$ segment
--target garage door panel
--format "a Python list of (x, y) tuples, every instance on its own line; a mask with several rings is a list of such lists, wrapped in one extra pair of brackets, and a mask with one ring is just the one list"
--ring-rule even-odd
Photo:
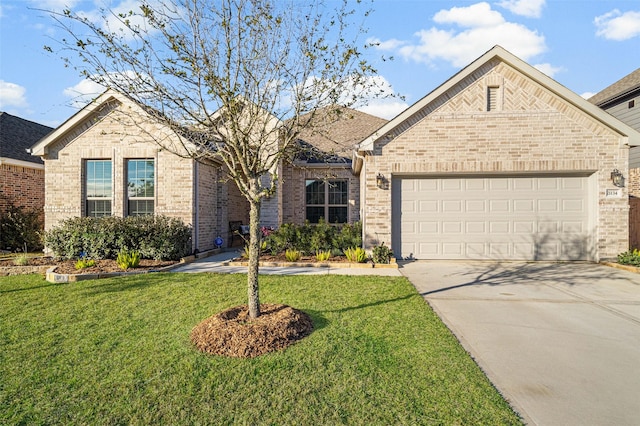
[(410, 257), (421, 259), (528, 259), (532, 260), (589, 259), (591, 242), (586, 237), (589, 229), (588, 200), (588, 177), (545, 176), (541, 177), (507, 177), (436, 179), (394, 179), (393, 241), (395, 254), (405, 258)]

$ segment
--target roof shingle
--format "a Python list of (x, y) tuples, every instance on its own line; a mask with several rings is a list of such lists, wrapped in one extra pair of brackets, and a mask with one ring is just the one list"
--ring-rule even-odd
[(587, 100), (592, 103), (601, 107), (612, 100), (635, 90), (640, 90), (640, 67), (638, 69), (629, 74), (616, 82), (607, 87)]
[(28, 153), (27, 149), (32, 147), (38, 141), (53, 130), (53, 128), (14, 116), (4, 112), (0, 112), (0, 157), (8, 158), (35, 163), (43, 164), (42, 159)]

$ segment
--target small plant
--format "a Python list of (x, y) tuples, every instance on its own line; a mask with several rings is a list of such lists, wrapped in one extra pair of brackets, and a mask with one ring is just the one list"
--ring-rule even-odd
[(299, 260), (301, 256), (301, 252), (299, 250), (291, 249), (287, 249), (285, 252), (285, 258), (288, 260), (286, 261), (295, 262)]
[(89, 259), (82, 257), (75, 264), (75, 269), (78, 270), (96, 266), (96, 261), (92, 259)]
[(374, 246), (372, 250), (372, 259), (374, 263), (381, 264), (389, 264), (393, 254), (392, 250), (389, 247), (385, 246), (383, 241), (380, 246)]
[(367, 261), (367, 257), (366, 252), (363, 248), (359, 247), (347, 248), (349, 249), (344, 250), (345, 255), (350, 262), (363, 263)]
[(249, 247), (245, 245), (241, 253), (240, 254), (243, 259), (248, 259), (249, 257)]
[(25, 266), (28, 264), (29, 258), (26, 253), (24, 254), (22, 254), (15, 257), (13, 261), (14, 265), (19, 266)]
[(138, 266), (140, 262), (140, 252), (132, 250), (131, 251), (127, 250), (121, 250), (118, 254), (116, 262), (121, 269), (126, 270), (132, 267), (134, 268)]
[(328, 260), (331, 256), (332, 254), (330, 250), (325, 250), (327, 251), (317, 251), (316, 254), (316, 260), (320, 262), (324, 262)]
[(618, 263), (625, 265), (640, 266), (640, 252), (637, 248), (623, 253), (618, 254)]

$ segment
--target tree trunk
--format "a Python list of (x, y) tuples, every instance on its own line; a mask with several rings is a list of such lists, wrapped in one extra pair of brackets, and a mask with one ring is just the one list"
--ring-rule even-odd
[(249, 256), (247, 277), (248, 291), (248, 298), (249, 314), (250, 318), (256, 318), (260, 316), (259, 283), (258, 284), (259, 262), (261, 237), (260, 222), (260, 214), (261, 202), (250, 199), (250, 217), (249, 221), (250, 229), (249, 248)]

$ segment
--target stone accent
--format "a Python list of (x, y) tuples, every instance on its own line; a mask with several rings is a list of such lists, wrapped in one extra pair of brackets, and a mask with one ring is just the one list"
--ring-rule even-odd
[[(383, 136), (375, 142), (374, 151), (367, 156), (360, 177), (363, 182), (365, 249), (381, 242), (389, 243), (391, 239), (391, 186), (376, 187), (376, 174), (381, 173), (389, 180), (399, 176), (440, 176), (452, 174), (506, 174), (575, 173), (587, 176), (596, 175), (594, 193), (597, 199), (590, 201), (593, 217), (594, 239), (597, 251), (593, 260), (613, 258), (628, 248), (628, 213), (627, 188), (621, 188), (620, 197), (605, 197), (606, 190), (614, 188), (610, 179), (612, 169), (619, 169), (626, 177), (628, 170), (628, 147), (622, 144), (621, 137), (603, 124), (503, 62), (494, 60), (487, 63), (399, 126), (394, 134)], [(501, 84), (500, 108), (496, 111), (486, 111), (487, 86)]]

